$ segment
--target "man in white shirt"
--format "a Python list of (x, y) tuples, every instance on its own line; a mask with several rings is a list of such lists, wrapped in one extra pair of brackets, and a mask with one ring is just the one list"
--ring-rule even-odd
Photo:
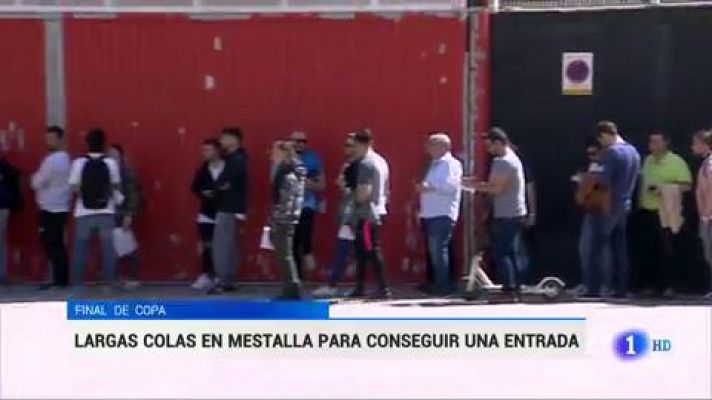
[(105, 281), (112, 285), (117, 281), (116, 262), (117, 258), (113, 242), (113, 230), (115, 226), (114, 215), (116, 211), (116, 205), (122, 203), (121, 195), (118, 190), (121, 182), (119, 169), (115, 161), (105, 155), (106, 134), (100, 129), (92, 129), (87, 135), (85, 140), (89, 151), (85, 156), (78, 158), (73, 161), (69, 179), (69, 183), (73, 191), (77, 193), (76, 205), (74, 213), (75, 219), (75, 236), (71, 269), (71, 283), (78, 286), (83, 278), (89, 244), (92, 234), (97, 230), (101, 241), (102, 261)]
[(435, 286), (435, 293), (443, 295), (448, 294), (452, 291), (449, 268), (450, 264), (449, 244), (452, 236), (454, 226), (459, 216), (461, 196), (461, 184), (463, 172), (462, 165), (451, 153), (451, 141), (448, 135), (443, 133), (436, 133), (429, 137), (427, 143), (427, 151), (432, 160), (424, 180), (415, 186), (420, 195), (420, 216), (426, 224), (428, 248), (434, 270)]
[(46, 141), (48, 152), (36, 173), (32, 175), (31, 184), (40, 212), (39, 218), (40, 224), (40, 236), (46, 255), (52, 266), (52, 282), (40, 288), (45, 289), (66, 287), (69, 283), (68, 268), (68, 257), (64, 241), (64, 229), (70, 207), (71, 194), (69, 184), (70, 166), (71, 160), (69, 155), (64, 149), (64, 130), (57, 126), (49, 126), (46, 131)]
[[(381, 218), (381, 224), (383, 224), (384, 217), (387, 215), (387, 205), (390, 194), (390, 176), (389, 165), (385, 158), (375, 151), (372, 146), (368, 151), (366, 157), (372, 158), (374, 162), (379, 174), (381, 177), (379, 185), (379, 199), (375, 209)], [(370, 129), (366, 128), (365, 131), (372, 135)]]

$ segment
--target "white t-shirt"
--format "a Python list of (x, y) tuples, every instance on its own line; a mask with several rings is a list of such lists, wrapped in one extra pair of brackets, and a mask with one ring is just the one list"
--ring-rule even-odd
[[(112, 196), (109, 200), (107, 208), (94, 210), (85, 209), (81, 196), (77, 196), (74, 214), (77, 217), (107, 214), (114, 215), (117, 201), (116, 196)], [(87, 160), (86, 157), (80, 157), (73, 161), (69, 179), (69, 184), (73, 187), (79, 187), (81, 182), (81, 177), (83, 168)], [(120, 174), (118, 166), (114, 160), (105, 156), (103, 160), (108, 167), (112, 186), (120, 185), (121, 181)], [(89, 153), (88, 156), (92, 158), (98, 158), (104, 156), (102, 153)]]
[(380, 176), (379, 191), (380, 194), (378, 203), (376, 205), (376, 211), (380, 216), (387, 215), (387, 205), (390, 192), (389, 170), (389, 166), (386, 160), (379, 154), (375, 150), (371, 149), (367, 155), (367, 157), (372, 157)]
[(46, 156), (42, 162), (37, 172), (32, 176), (31, 185), (35, 192), (36, 200), (40, 210), (56, 213), (68, 212), (70, 210), (71, 194), (70, 187), (68, 181), (70, 170), (71, 160), (69, 154), (65, 151), (55, 151)]

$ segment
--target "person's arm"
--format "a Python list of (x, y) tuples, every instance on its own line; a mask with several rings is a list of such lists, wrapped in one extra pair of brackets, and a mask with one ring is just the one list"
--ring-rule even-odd
[(698, 198), (699, 208), (698, 213), (700, 218), (706, 222), (709, 223), (712, 216), (712, 166), (706, 166), (704, 163), (701, 168), (707, 169), (702, 171), (700, 180), (698, 182)]
[(536, 225), (537, 217), (537, 200), (536, 181), (531, 181), (526, 183), (526, 200), (528, 212), (526, 224), (528, 226), (532, 226)]
[(492, 163), (489, 180), (485, 182), (474, 183), (474, 188), (478, 191), (494, 195), (498, 195), (504, 192), (509, 184), (514, 171), (513, 170), (512, 166), (502, 159), (495, 159)]
[(307, 179), (305, 185), (307, 189), (314, 191), (321, 191), (325, 190), (326, 186), (325, 178), (323, 173), (321, 173), (314, 177)]
[(138, 213), (140, 205), (141, 193), (140, 183), (135, 173), (128, 169), (125, 174), (125, 181), (123, 185), (125, 189), (125, 198), (123, 206), (124, 211), (131, 215), (134, 215)]
[(321, 159), (315, 155), (315, 169), (310, 173), (305, 182), (305, 188), (312, 191), (319, 192), (325, 190), (326, 186), (326, 181), (325, 179), (323, 165)]
[(594, 175), (598, 178), (597, 183), (602, 187), (608, 189), (611, 185), (613, 180), (614, 168), (615, 162), (613, 153), (610, 151), (606, 151), (602, 159), (600, 164), (602, 169), (600, 174)]
[(112, 190), (121, 190), (121, 176), (120, 171), (118, 165), (114, 160), (110, 159), (105, 159), (105, 161), (108, 161), (108, 165), (110, 174), (110, 179)]
[(76, 193), (79, 191), (79, 187), (81, 179), (81, 171), (83, 164), (82, 158), (72, 161), (69, 179), (69, 184), (72, 192)]
[(33, 190), (38, 191), (46, 188), (50, 185), (53, 174), (53, 169), (49, 162), (49, 158), (45, 158), (42, 162), (38, 170), (31, 178), (30, 184)]
[(460, 166), (453, 163), (443, 163), (436, 166), (436, 170), (430, 175), (430, 179), (426, 178), (418, 187), (420, 192), (432, 191), (446, 195), (456, 193), (462, 189), (462, 169)]
[(681, 158), (679, 160), (678, 172), (675, 183), (678, 185), (683, 193), (692, 190), (692, 175), (690, 170), (686, 162)]

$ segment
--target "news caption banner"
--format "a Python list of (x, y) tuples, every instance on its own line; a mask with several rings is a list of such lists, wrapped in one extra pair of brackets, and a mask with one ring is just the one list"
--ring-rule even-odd
[[(72, 325), (74, 346), (77, 351), (145, 350), (162, 352), (197, 351), (260, 355), (409, 356), (506, 356), (580, 357), (586, 355), (585, 335), (586, 317), (466, 317), (444, 318), (400, 317), (341, 317), (332, 315), (331, 306), (325, 302), (273, 302), (216, 300), (116, 301), (70, 300), (67, 304), (67, 318)], [(670, 351), (670, 340), (651, 339), (642, 331), (622, 332), (614, 341), (612, 349), (621, 359), (634, 360), (652, 351)]]

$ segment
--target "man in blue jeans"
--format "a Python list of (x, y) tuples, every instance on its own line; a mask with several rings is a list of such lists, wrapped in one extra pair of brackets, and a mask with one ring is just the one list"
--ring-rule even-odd
[(601, 160), (603, 153), (603, 148), (596, 138), (592, 138), (586, 145), (586, 151), (589, 162), (585, 169), (572, 177), (572, 181), (577, 184), (576, 195), (576, 203), (583, 212), (583, 216), (578, 246), (581, 277), (581, 283), (570, 292), (575, 296), (586, 296), (596, 288), (601, 284), (593, 279), (600, 279), (592, 274), (590, 266), (592, 255), (595, 223), (601, 214), (607, 212), (608, 201), (601, 205), (601, 201), (608, 199), (609, 193), (599, 185), (600, 175), (602, 171)]
[(117, 206), (123, 202), (121, 195), (117, 194), (121, 180), (118, 166), (115, 161), (105, 154), (106, 136), (102, 129), (93, 129), (86, 135), (87, 154), (74, 160), (71, 167), (69, 179), (69, 185), (77, 195), (75, 210), (74, 246), (72, 254), (71, 273), (71, 285), (80, 285), (83, 280), (91, 236), (96, 232), (100, 238), (102, 255), (102, 265), (104, 272), (104, 282), (113, 287), (117, 282), (117, 258), (113, 241), (114, 218)]
[[(626, 232), (627, 228), (627, 220), (631, 210), (631, 201), (640, 170), (640, 156), (637, 150), (620, 136), (616, 124), (609, 121), (600, 121), (596, 127), (596, 136), (601, 146), (606, 149), (602, 159), (602, 169), (599, 182), (601, 186), (610, 192), (610, 211), (604, 214), (598, 215), (593, 218), (593, 235), (591, 255), (590, 272), (594, 275), (590, 277), (595, 281), (599, 273), (601, 277), (601, 283), (600, 294), (604, 297), (621, 297), (626, 296), (628, 290), (629, 274), (629, 267)], [(595, 295), (598, 288), (592, 288), (590, 295)]]
[(463, 172), (461, 163), (451, 153), (451, 141), (448, 135), (443, 133), (436, 133), (429, 136), (426, 147), (428, 154), (432, 160), (426, 175), (422, 182), (417, 184), (416, 188), (420, 195), (420, 212), (427, 231), (428, 253), (433, 266), (435, 286), (433, 292), (438, 295), (448, 295), (452, 290), (449, 268), (451, 255), (449, 251), (453, 229), (459, 215)]
[(516, 246), (522, 232), (527, 211), (525, 191), (526, 190), (524, 169), (521, 161), (511, 147), (511, 143), (506, 133), (501, 129), (496, 127), (491, 129), (485, 138), (485, 145), (488, 151), (493, 157), (489, 180), (485, 182), (471, 184), (469, 180), (464, 181), (466, 185), (472, 187), (476, 190), (491, 195), (493, 203), (493, 219), (491, 228), (492, 244), (492, 254), (498, 277), (502, 283), (504, 295), (511, 295), (515, 300), (521, 283), (520, 273), (517, 265)]

